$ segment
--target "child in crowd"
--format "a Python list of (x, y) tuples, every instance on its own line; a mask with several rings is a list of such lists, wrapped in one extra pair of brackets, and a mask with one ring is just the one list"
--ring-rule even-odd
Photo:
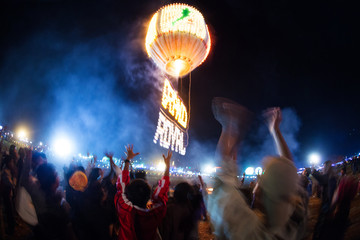
[(167, 156), (163, 156), (166, 167), (164, 175), (160, 181), (158, 186), (152, 195), (152, 207), (147, 210), (147, 204), (150, 199), (151, 189), (148, 183), (142, 179), (135, 179), (130, 182), (130, 171), (129, 173), (130, 161), (140, 153), (133, 153), (133, 146), (127, 146), (126, 158), (123, 170), (120, 173), (117, 182), (117, 192), (114, 200), (120, 223), (119, 235), (119, 239), (127, 239), (132, 240), (139, 239), (145, 239), (154, 240), (157, 236), (157, 229), (165, 215), (166, 211), (167, 196), (170, 182), (169, 177), (170, 161), (173, 153), (169, 151)]

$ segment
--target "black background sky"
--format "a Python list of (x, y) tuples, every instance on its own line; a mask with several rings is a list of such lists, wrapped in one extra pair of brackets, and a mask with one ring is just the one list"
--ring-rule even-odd
[[(203, 14), (211, 32), (213, 47), (207, 60), (192, 72), (190, 139), (187, 157), (178, 157), (181, 162), (198, 162), (212, 154), (221, 129), (211, 114), (211, 98), (218, 96), (230, 98), (251, 109), (257, 117), (249, 134), (248, 144), (244, 148), (244, 161), (260, 161), (258, 155), (270, 153), (263, 143), (270, 144), (260, 116), (261, 111), (269, 107), (278, 106), (285, 109), (284, 126), (299, 166), (303, 165), (308, 153), (318, 150), (325, 158), (337, 155), (350, 155), (360, 151), (358, 53), (357, 49), (358, 11), (355, 5), (338, 1), (270, 1), (266, 0), (246, 1), (227, 0), (221, 1), (203, 1), (182, 1), (199, 9)], [(154, 12), (172, 1), (116, 0), (73, 1), (39, 1), (0, 1), (0, 82), (0, 123), (13, 129), (21, 123), (31, 127), (32, 139), (50, 141), (52, 133), (61, 127), (75, 135), (83, 151), (86, 147), (101, 151), (130, 142), (137, 144), (141, 150), (151, 152), (158, 147), (151, 142), (156, 125), (162, 76), (143, 51), (147, 24)]]

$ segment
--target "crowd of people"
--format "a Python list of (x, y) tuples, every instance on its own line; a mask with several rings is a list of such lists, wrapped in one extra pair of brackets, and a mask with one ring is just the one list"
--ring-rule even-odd
[(104, 154), (110, 159), (110, 171), (106, 173), (103, 169), (95, 167), (96, 157), (86, 168), (73, 162), (63, 169), (64, 182), (60, 188), (59, 174), (44, 153), (27, 148), (17, 149), (15, 145), (11, 145), (7, 152), (1, 151), (1, 218), (5, 236), (13, 236), (18, 216), (32, 229), (28, 239), (54, 240), (61, 239), (87, 240), (92, 239), (147, 239), (151, 240), (166, 239), (199, 239), (198, 226), (200, 220), (210, 220), (213, 232), (217, 239), (302, 239), (308, 235), (307, 224), (309, 198), (314, 195), (314, 186), (316, 182), (322, 203), (317, 223), (313, 234), (313, 239), (343, 239), (347, 227), (351, 202), (358, 192), (358, 180), (354, 170), (350, 175), (345, 164), (340, 169), (340, 177), (330, 161), (325, 162), (323, 170), (307, 169), (299, 176), (294, 165), (292, 155), (280, 130), (281, 110), (277, 108), (267, 110), (264, 115), (271, 135), (278, 151), (278, 156), (265, 156), (264, 161), (264, 173), (258, 176), (257, 183), (253, 182), (249, 185), (244, 184), (244, 178), (238, 179), (237, 155), (251, 120), (251, 113), (245, 108), (229, 100), (217, 98), (213, 103), (214, 116), (222, 124), (222, 132), (217, 146), (216, 157), (222, 169), (217, 172), (212, 194), (207, 195), (206, 184), (200, 175), (196, 181), (183, 180), (174, 186), (170, 194), (171, 182), (169, 171), (172, 154), (169, 150), (163, 157), (166, 167), (162, 177), (154, 187), (148, 182), (145, 171), (134, 171), (131, 167), (132, 160), (138, 155), (131, 144), (126, 147), (126, 152), (120, 165), (115, 165), (112, 152)]
[(6, 236), (13, 236), (16, 224), (16, 216), (20, 217), (31, 229), (32, 234), (27, 239), (73, 239), (77, 240), (88, 239), (198, 239), (197, 222), (204, 217), (204, 204), (200, 185), (193, 182), (183, 181), (174, 186), (173, 195), (169, 196), (170, 181), (169, 176), (170, 161), (173, 154), (169, 151), (167, 156), (163, 156), (166, 167), (163, 177), (156, 186), (152, 186), (147, 180), (145, 171), (134, 171), (130, 168), (132, 159), (140, 153), (133, 153), (133, 146), (127, 146), (125, 159), (119, 167), (113, 162), (113, 153), (105, 153), (110, 160), (110, 172), (104, 177), (104, 170), (96, 167), (96, 156), (86, 168), (74, 162), (64, 168), (64, 185), (59, 188), (60, 182), (55, 166), (48, 161), (46, 154), (26, 148), (17, 149), (15, 145), (11, 145), (8, 153), (3, 155), (1, 178), (1, 199)]

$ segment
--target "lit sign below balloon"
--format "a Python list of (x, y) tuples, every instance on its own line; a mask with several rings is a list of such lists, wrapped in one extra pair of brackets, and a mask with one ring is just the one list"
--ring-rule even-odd
[(183, 102), (179, 96), (178, 95), (176, 90), (174, 90), (170, 83), (168, 79), (165, 79), (163, 92), (162, 101), (162, 105), (164, 109), (168, 111), (183, 128), (187, 128), (187, 124), (188, 118), (187, 110)]
[(183, 131), (171, 121), (160, 111), (159, 116), (158, 123), (156, 131), (154, 138), (154, 142), (155, 144), (159, 141), (160, 146), (169, 149), (169, 148), (173, 151), (177, 152), (183, 155), (185, 155), (186, 151), (185, 144), (185, 132)]

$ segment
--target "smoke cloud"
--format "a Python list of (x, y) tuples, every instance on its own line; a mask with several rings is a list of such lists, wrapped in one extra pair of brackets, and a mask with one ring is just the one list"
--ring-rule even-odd
[(158, 114), (153, 114), (159, 109), (154, 106), (155, 100), (148, 97), (157, 96), (157, 79), (149, 61), (135, 65), (135, 54), (131, 55), (131, 51), (134, 47), (134, 43), (127, 44), (126, 39), (114, 46), (113, 39), (121, 39), (120, 35), (110, 34), (93, 38), (82, 38), (74, 32), (69, 36), (49, 31), (43, 31), (35, 34), (19, 46), (8, 51), (4, 64), (0, 71), (5, 80), (1, 93), (3, 99), (0, 114), (5, 115), (8, 122), (14, 122), (18, 119), (26, 119), (27, 124), (34, 128), (33, 137), (50, 144), (58, 134), (65, 135), (72, 139), (78, 152), (83, 153), (87, 151), (101, 155), (105, 151), (114, 151), (119, 154), (124, 150), (122, 146), (128, 143), (135, 143), (135, 150), (150, 151)]

